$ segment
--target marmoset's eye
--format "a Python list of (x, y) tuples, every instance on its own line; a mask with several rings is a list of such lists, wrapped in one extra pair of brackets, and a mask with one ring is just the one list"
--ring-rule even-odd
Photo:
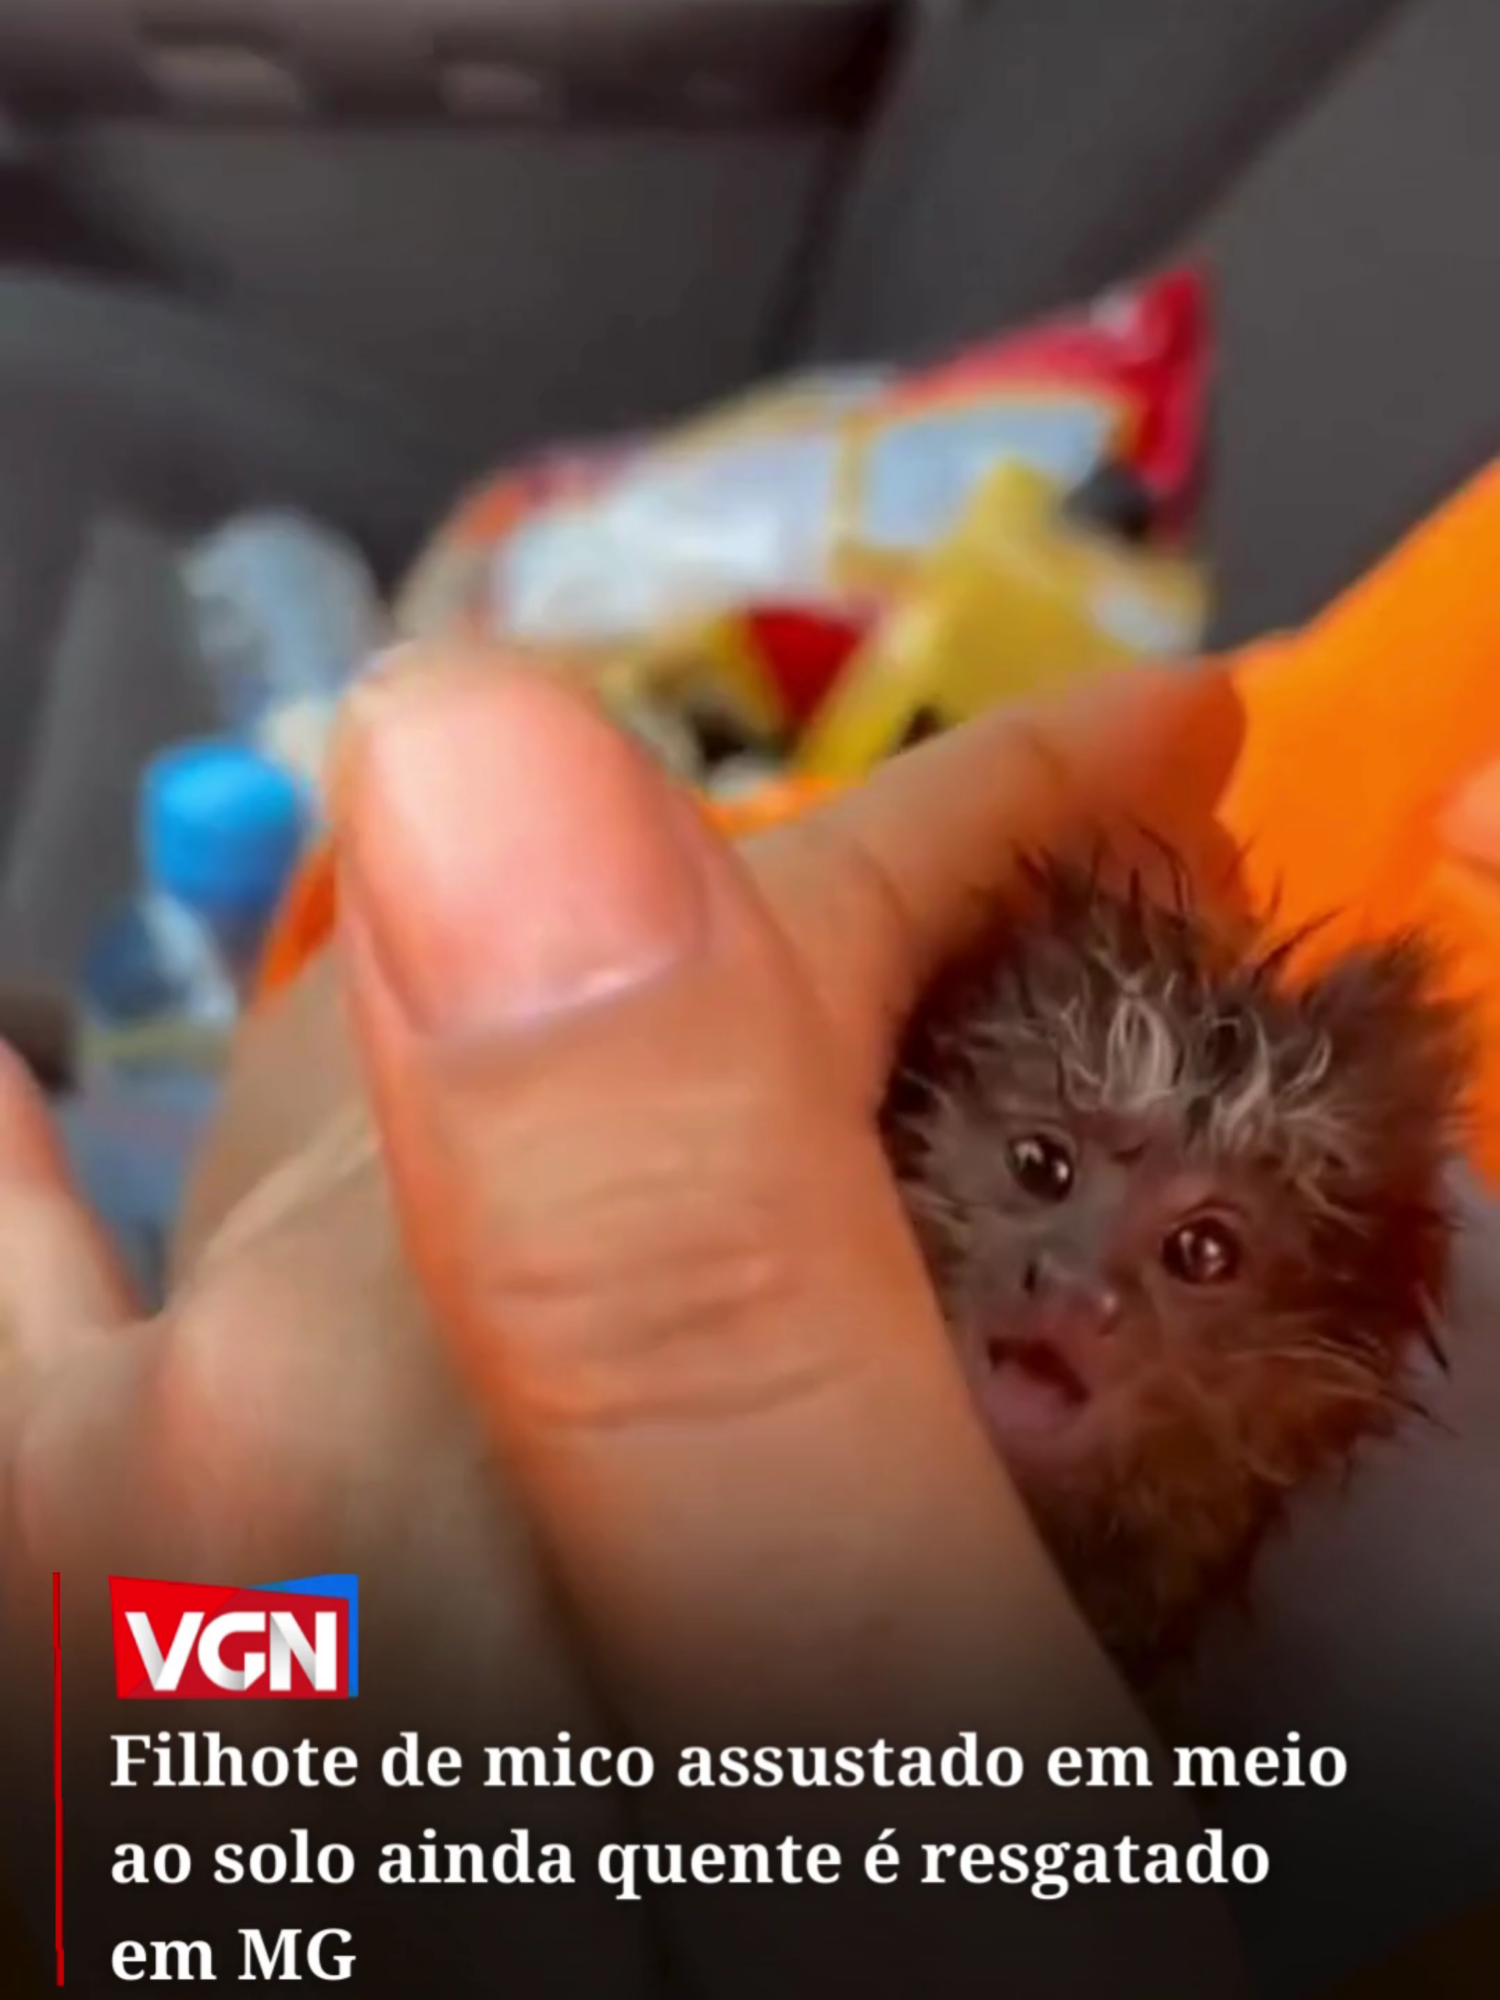
[(1237, 1276), (1243, 1264), (1243, 1246), (1235, 1229), (1223, 1217), (1203, 1216), (1181, 1224), (1165, 1238), (1160, 1258), (1167, 1273), (1182, 1283), (1200, 1287), (1227, 1284)]
[(1013, 1138), (1008, 1147), (1008, 1158), (1012, 1173), (1018, 1185), (1034, 1199), (1055, 1204), (1066, 1200), (1073, 1188), (1076, 1175), (1075, 1163), (1072, 1154), (1061, 1141), (1049, 1134), (1035, 1133)]

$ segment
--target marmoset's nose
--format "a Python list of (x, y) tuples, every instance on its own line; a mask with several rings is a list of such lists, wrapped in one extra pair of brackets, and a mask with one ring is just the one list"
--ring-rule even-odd
[(1075, 1311), (1083, 1307), (1100, 1333), (1110, 1331), (1118, 1320), (1121, 1304), (1118, 1292), (1098, 1274), (1082, 1268), (1066, 1257), (1045, 1247), (1033, 1253), (1027, 1260), (1022, 1272), (1022, 1288), (1026, 1297), (1040, 1305), (1048, 1304)]

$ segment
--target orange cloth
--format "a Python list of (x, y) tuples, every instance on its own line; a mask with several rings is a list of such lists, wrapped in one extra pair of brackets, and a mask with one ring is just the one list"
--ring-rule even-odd
[(325, 842), (314, 847), (303, 861), (271, 929), (259, 969), (254, 1000), (258, 1007), (291, 983), (331, 938), (335, 924), (337, 900), (333, 854)]
[[(1244, 850), (1244, 884), (1253, 907), (1276, 905), (1278, 926), (1330, 919), (1302, 956), (1307, 968), (1353, 942), (1420, 925), (1448, 951), (1453, 984), (1476, 1009), (1483, 1038), (1476, 1149), (1481, 1166), (1500, 1180), (1500, 589), (1500, 462), (1494, 462), (1375, 569), (1306, 629), (1244, 649), (1229, 662), (1246, 715), (1245, 745), (1221, 806), (1222, 824)], [(285, 985), (328, 938), (335, 917), (331, 858), (313, 854), (287, 902), (266, 958), (262, 994)], [(741, 807), (710, 809), (731, 834), (802, 808), (809, 795), (793, 786)]]
[[(1300, 634), (1254, 647), (1239, 656), (1234, 672), (1246, 715), (1244, 747), (1221, 810), (1222, 821), (1246, 847), (1245, 883), (1253, 904), (1281, 892), (1281, 913), (1289, 925), (1332, 914), (1337, 919), (1319, 942), (1323, 951), (1427, 917), (1435, 906), (1434, 877), (1444, 857), (1443, 816), (1469, 781), (1500, 756), (1500, 595), (1493, 581), (1500, 567), (1500, 463), (1494, 464), (1413, 534), (1394, 554)], [(1494, 861), (1500, 865), (1500, 813), (1489, 814)]]
[(1481, 1040), (1475, 1136), (1476, 1164), (1500, 1181), (1500, 591), (1500, 465), (1498, 460), (1478, 475), (1368, 576), (1302, 632), (1249, 649), (1234, 664), (1246, 719), (1243, 750), (1220, 809), (1221, 822), (1244, 850), (1243, 878), (1252, 908), (1276, 904), (1279, 927), (1329, 919), (1301, 956), (1305, 970), (1352, 944), (1416, 926), (1447, 955), (1449, 988), (1473, 1008)]

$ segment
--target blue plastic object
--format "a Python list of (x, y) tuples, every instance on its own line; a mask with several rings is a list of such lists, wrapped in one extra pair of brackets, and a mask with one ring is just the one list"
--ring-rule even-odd
[(169, 1237), (193, 1154), (217, 1099), (219, 1075), (238, 1013), (243, 983), (253, 971), (267, 926), (297, 860), (310, 820), (310, 802), (293, 776), (249, 746), (215, 740), (182, 745), (160, 754), (143, 771), (138, 794), (139, 886), (134, 896), (101, 924), (80, 967), (79, 996), (86, 1059), (84, 1084), (62, 1119), (75, 1168), (150, 1297), (158, 1291)]
[(274, 908), (297, 861), (309, 821), (309, 800), (293, 775), (246, 744), (214, 740), (177, 746), (153, 759), (142, 776), (139, 800), (139, 837), (144, 877), (150, 886), (209, 916), (221, 912), (235, 918), (266, 918)]

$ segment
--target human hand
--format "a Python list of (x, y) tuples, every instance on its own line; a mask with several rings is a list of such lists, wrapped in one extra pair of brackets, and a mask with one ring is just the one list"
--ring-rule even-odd
[[(335, 786), (344, 976), (406, 1250), (445, 1342), (547, 1547), (601, 1686), (630, 1739), (647, 1743), (857, 1741), (864, 1732), (921, 1741), (987, 1722), (1018, 1743), (1139, 1740), (1142, 1726), (1084, 1632), (975, 1419), (879, 1147), (875, 1118), (901, 1022), (918, 992), (1014, 870), (1017, 847), (1089, 842), (1101, 826), (1146, 819), (1210, 875), (1225, 863), (1211, 833), (1211, 801), (1236, 748), (1235, 707), (1222, 683), (1153, 677), (1094, 687), (1076, 704), (997, 719), (885, 770), (864, 792), (735, 857), (708, 834), (696, 809), (574, 696), (479, 657), (423, 662), (373, 683), (354, 711)], [(770, 1982), (784, 1973), (759, 1912), (734, 1955)], [(1136, 1933), (1133, 1973), (1159, 1982), (1172, 1948)], [(692, 1959), (705, 1981), (725, 1957), (717, 1907)], [(674, 1925), (682, 1937), (708, 1905), (688, 1899)], [(1189, 1923), (1177, 1939), (1189, 1954), (1214, 1948)], [(1117, 1948), (1144, 1913), (1138, 1904), (1111, 1935)]]
[[(776, 1627), (760, 1594), (802, 1589), (809, 1520), (836, 1520), (848, 1546), (817, 1578), (810, 1649), (821, 1657), (846, 1614), (829, 1584), (880, 1573), (933, 1606), (910, 1626), (928, 1635), (958, 1617), (951, 1658), (974, 1658), (969, 1619), (990, 1613), (933, 1558), (943, 1545), (956, 1572), (985, 1573), (972, 1533), (1017, 1580), (1037, 1573), (967, 1403), (877, 1144), (874, 1119), (904, 1014), (965, 927), (1006, 887), (1020, 847), (1089, 841), (1101, 826), (1150, 818), (1201, 864), (1212, 846), (1210, 802), (1234, 743), (1232, 706), (1216, 681), (1146, 679), (1089, 688), (1087, 702), (1004, 719), (885, 771), (867, 791), (747, 850), (748, 870), (708, 834), (693, 806), (575, 697), (478, 654), (378, 677), (355, 705), (336, 784), (345, 979), (408, 1250), (456, 1359), (586, 1603), (602, 1612), (624, 1588), (632, 1610), (610, 1623), (609, 1654), (633, 1656), (656, 1700), (672, 1687), (662, 1669), (721, 1690)], [(779, 1639), (751, 1679), (762, 1710), (779, 1675), (804, 1699), (807, 1665)], [(643, 1550), (671, 1548), (651, 1605), (637, 1604)], [(880, 1493), (863, 1491), (869, 1462), (884, 1468)], [(723, 1507), (741, 1480), (755, 1506)]]
[[(41, 1330), (16, 1485), (27, 1552), (177, 1545), (164, 1574), (286, 1570), (293, 1549), (375, 1547), (393, 1535), (504, 1631), (515, 1568), (499, 1562), (482, 1484), (453, 1479), (451, 1459), (472, 1470), (467, 1415), (485, 1422), (547, 1541), (619, 1711), (638, 1740), (820, 1717), (851, 1733), (847, 1666), (855, 1660), (871, 1718), (917, 1730), (943, 1712), (1006, 1718), (1012, 1737), (1086, 1714), (1115, 1741), (1135, 1720), (1086, 1639), (973, 1423), (876, 1149), (872, 1116), (900, 1014), (983, 896), (1002, 887), (1015, 842), (1066, 839), (1117, 813), (1148, 817), (1191, 848), (1234, 746), (1232, 703), (1214, 682), (1146, 681), (1090, 690), (1091, 706), (980, 727), (890, 769), (858, 799), (754, 850), (749, 880), (620, 741), (564, 696), (463, 663), (381, 686), (347, 748), (341, 797), (348, 975), (410, 1252), (471, 1395), (466, 1411), (395, 1322), (421, 1316), (390, 1245), (369, 1228), (373, 1161), (357, 1111), (222, 1230), (161, 1323), (121, 1329), (126, 1306), (110, 1289), (85, 1305), (76, 1276), (94, 1269), (66, 1194), (35, 1167), (71, 1249), (11, 1320)], [(631, 916), (630, 850), (661, 860), (661, 814), (673, 863), (656, 915), (687, 917), (653, 978), (506, 1033), (494, 1016), (526, 965), (502, 964), (500, 989), (457, 1037), (393, 999), (414, 976), (442, 1005), (487, 976), (481, 947), (532, 940), (532, 978)], [(441, 812), (465, 741), (483, 771), (455, 844)], [(523, 1617), (505, 1660), (567, 1663)], [(122, 1336), (84, 1348), (77, 1331), (104, 1319)], [(542, 793), (498, 789), (518, 760)], [(508, 840), (536, 841), (553, 833), (517, 873)], [(1172, 812), (1161, 812), (1169, 763), (1180, 766)]]
[[(70, 1991), (98, 1991), (111, 1937), (151, 1934), (151, 1896), (109, 1889), (113, 1842), (182, 1839), (284, 1840), (294, 1823), (318, 1838), (349, 1839), (351, 1810), (344, 1794), (201, 1794), (186, 1826), (174, 1792), (110, 1795), (103, 1760), (110, 1729), (150, 1727), (156, 1716), (115, 1710), (106, 1581), (111, 1574), (232, 1583), (353, 1570), (362, 1577), (361, 1640), (368, 1661), (361, 1699), (321, 1735), (371, 1753), (411, 1727), (462, 1745), (454, 1717), (471, 1713), (498, 1740), (590, 1739), (598, 1712), (532, 1556), (524, 1523), (495, 1487), (479, 1427), (429, 1337), (390, 1233), (366, 1228), (373, 1163), (366, 1121), (338, 1118), (308, 1153), (316, 1203), (263, 1203), (237, 1250), (226, 1238), (155, 1319), (140, 1317), (101, 1234), (73, 1191), (45, 1108), (21, 1064), (0, 1047), (0, 1656), (3, 1660), (0, 1987), (20, 1993), (8, 1907), (29, 1919), (36, 1968), (52, 1925), (51, 1574), (61, 1572)], [(504, 1963), (512, 1991), (634, 2000), (648, 1992), (649, 1958), (639, 1913), (582, 1890), (583, 1904), (510, 1900)], [(416, 1927), (378, 1901), (352, 1919), (381, 1976), (416, 1990), (430, 1977), (451, 1995), (491, 1991), (491, 1914), (483, 1904)], [(628, 1831), (613, 1801), (592, 1792), (536, 1801), (528, 1817), (537, 1837), (602, 1842)], [(246, 1748), (284, 1738), (285, 1711), (275, 1704), (211, 1711), (211, 1725)], [(238, 1905), (170, 1891), (172, 1935), (205, 1933)], [(381, 1837), (415, 1840), (432, 1810), (417, 1797), (404, 1812), (387, 1800)], [(443, 1802), (451, 1837), (483, 1834), (484, 1800)], [(268, 1891), (256, 1913), (301, 1925), (306, 1897)]]

